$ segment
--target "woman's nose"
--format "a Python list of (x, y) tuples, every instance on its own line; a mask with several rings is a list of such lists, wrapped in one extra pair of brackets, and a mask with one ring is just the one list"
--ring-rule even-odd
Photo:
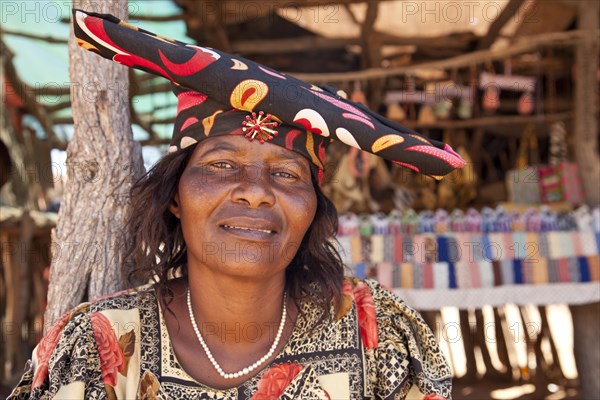
[(263, 206), (272, 206), (275, 202), (275, 197), (272, 186), (273, 182), (267, 165), (263, 166), (250, 165), (244, 167), (238, 183), (232, 193), (232, 200), (235, 202), (241, 202), (246, 204), (253, 208), (257, 208)]

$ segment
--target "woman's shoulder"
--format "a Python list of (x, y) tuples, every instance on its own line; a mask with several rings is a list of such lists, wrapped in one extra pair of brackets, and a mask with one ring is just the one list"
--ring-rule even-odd
[(382, 398), (386, 398), (399, 389), (396, 382), (408, 382), (406, 388), (410, 388), (410, 383), (415, 382), (422, 393), (442, 396), (444, 398), (450, 398), (451, 388), (451, 371), (432, 331), (418, 312), (408, 305), (393, 292), (371, 279), (350, 278), (345, 279), (342, 292), (344, 297), (352, 299), (356, 309), (357, 320), (363, 344), (366, 349), (372, 349), (378, 372), (377, 391)]
[(115, 384), (119, 372), (122, 371), (135, 346), (136, 338), (140, 337), (141, 323), (140, 313), (155, 308), (153, 287), (145, 286), (116, 293), (78, 305), (63, 315), (44, 331), (44, 335), (34, 350), (28, 367), (20, 382), (11, 395), (10, 399), (33, 398), (61, 395), (60, 398), (95, 398), (104, 392), (106, 384)]
[(363, 326), (373, 325), (377, 331), (377, 342), (395, 341), (400, 339), (405, 340), (415, 337), (435, 341), (431, 330), (419, 312), (410, 306), (390, 289), (384, 287), (374, 279), (361, 279), (348, 276), (344, 281), (342, 293), (352, 298), (357, 310), (359, 322)]
[(156, 301), (154, 285), (149, 284), (142, 286), (128, 289), (95, 299), (87, 304), (89, 305), (89, 312), (109, 312), (113, 310), (130, 310), (155, 304)]
[(351, 294), (355, 301), (372, 302), (377, 314), (378, 320), (394, 316), (401, 316), (410, 320), (415, 320), (424, 323), (420, 313), (410, 306), (391, 289), (383, 286), (378, 281), (368, 278), (345, 277), (342, 289), (343, 294)]
[(83, 325), (91, 319), (95, 321), (99, 319), (106, 320), (112, 324), (114, 322), (128, 322), (123, 319), (140, 320), (137, 316), (142, 308), (147, 309), (152, 307), (155, 303), (154, 289), (151, 285), (128, 289), (98, 298), (78, 305), (64, 314), (45, 330), (43, 339), (51, 333), (57, 334), (64, 330), (68, 325)]
[[(55, 336), (60, 333), (69, 325), (85, 325), (87, 321), (96, 320), (98, 313), (102, 315), (101, 319), (123, 319), (122, 316), (137, 314), (140, 308), (148, 308), (155, 304), (154, 290), (152, 285), (148, 285), (139, 287), (128, 289), (95, 299), (91, 301), (81, 303), (64, 314), (45, 330), (43, 341), (49, 336)], [(121, 318), (117, 317), (118, 313), (122, 315)]]

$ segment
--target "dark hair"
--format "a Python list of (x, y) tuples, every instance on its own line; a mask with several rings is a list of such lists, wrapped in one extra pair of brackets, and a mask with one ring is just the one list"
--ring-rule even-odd
[[(128, 252), (129, 280), (131, 284), (136, 285), (154, 280), (164, 299), (173, 298), (165, 282), (178, 273), (187, 276), (187, 249), (179, 220), (168, 210), (178, 189), (179, 181), (196, 146), (191, 146), (177, 152), (166, 155), (135, 183), (132, 189), (132, 208), (127, 222), (127, 228), (130, 239)], [(333, 204), (322, 192), (318, 186), (316, 168), (311, 168), (312, 181), (315, 189), (317, 201), (316, 214), (296, 254), (286, 269), (286, 288), (291, 298), (299, 305), (305, 301), (310, 301), (323, 311), (318, 323), (330, 317), (332, 300), (336, 311), (340, 302), (344, 265), (332, 241), (338, 227), (338, 214)]]

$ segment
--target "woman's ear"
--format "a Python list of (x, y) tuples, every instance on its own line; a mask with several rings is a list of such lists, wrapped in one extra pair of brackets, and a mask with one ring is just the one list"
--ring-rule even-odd
[(169, 210), (173, 215), (179, 219), (180, 217), (179, 198), (178, 194), (175, 194), (171, 203), (169, 206)]

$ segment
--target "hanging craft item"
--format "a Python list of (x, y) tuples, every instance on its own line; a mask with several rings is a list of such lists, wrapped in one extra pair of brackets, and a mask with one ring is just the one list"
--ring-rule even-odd
[(566, 138), (566, 130), (564, 122), (559, 121), (552, 124), (550, 130), (550, 141), (549, 162), (550, 166), (554, 168), (555, 173), (559, 176), (562, 195), (560, 200), (576, 205), (582, 204), (584, 200), (583, 190), (579, 168), (577, 164), (568, 162), (568, 152)]
[(429, 105), (425, 104), (421, 108), (419, 112), (418, 123), (421, 125), (430, 125), (435, 123), (436, 122), (436, 118), (434, 113), (432, 109)]
[(510, 61), (507, 61), (505, 65), (505, 75), (499, 75), (488, 72), (481, 72), (479, 79), (479, 86), (484, 92), (482, 102), (483, 108), (488, 111), (493, 111), (497, 110), (500, 104), (500, 91), (525, 92), (518, 104), (519, 112), (525, 115), (533, 112), (533, 93), (536, 87), (536, 78), (525, 76), (512, 75)]
[(552, 124), (550, 130), (550, 139), (549, 160), (549, 164), (553, 165), (557, 165), (561, 163), (567, 161), (567, 154), (566, 131), (565, 125), (563, 121), (559, 121)]
[(466, 227), (465, 212), (460, 209), (454, 209), (450, 215), (450, 230), (454, 232), (466, 232)]
[(406, 118), (406, 114), (402, 106), (398, 103), (390, 103), (388, 106), (387, 111), (387, 118), (398, 122), (403, 122)]
[(445, 99), (435, 104), (433, 109), (435, 117), (439, 120), (444, 120), (449, 118), (450, 116), (450, 112), (452, 107), (452, 103), (449, 99)]
[(480, 213), (474, 208), (469, 208), (465, 217), (467, 232), (481, 232), (481, 228), (482, 222)]
[(508, 193), (509, 201), (517, 203), (530, 204), (540, 203), (541, 199), (539, 171), (538, 141), (533, 129), (533, 126), (529, 125), (525, 130), (521, 138), (517, 160), (514, 169), (509, 170), (506, 175), (506, 185)]
[(498, 110), (500, 103), (500, 90), (497, 86), (491, 85), (484, 90), (482, 102), (482, 108), (486, 111), (492, 112)]
[(541, 196), (543, 202), (545, 203), (562, 201), (562, 190), (560, 178), (560, 172), (556, 166), (545, 165), (539, 167), (538, 171), (540, 184)]
[(561, 162), (558, 166), (562, 191), (562, 200), (575, 205), (579, 205), (584, 203), (584, 195), (582, 182), (578, 164), (569, 162)]
[(361, 86), (360, 81), (355, 81), (354, 85), (354, 89), (350, 97), (351, 101), (355, 102), (356, 103), (367, 104), (365, 93), (361, 90)]
[(534, 102), (533, 93), (528, 91), (525, 91), (520, 97), (518, 103), (517, 110), (518, 108), (518, 113), (522, 115), (528, 115), (532, 113), (534, 109)]
[(469, 100), (465, 99), (461, 99), (459, 105), (457, 109), (457, 116), (461, 119), (470, 119), (472, 116), (472, 104)]

